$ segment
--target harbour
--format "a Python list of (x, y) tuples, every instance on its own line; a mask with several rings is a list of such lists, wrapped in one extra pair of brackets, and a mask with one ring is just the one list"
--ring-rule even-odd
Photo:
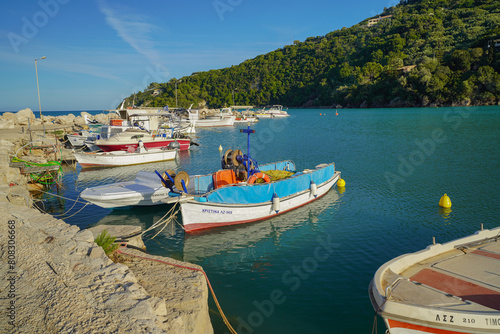
[[(500, 195), (496, 194), (500, 181), (497, 170), (499, 158), (498, 146), (499, 106), (484, 107), (376, 109), (289, 109), (290, 117), (282, 119), (265, 119), (252, 126), (257, 131), (252, 143), (252, 156), (261, 163), (291, 159), (300, 169), (333, 161), (347, 183), (344, 189), (335, 187), (318, 200), (288, 213), (260, 222), (231, 227), (221, 227), (195, 235), (186, 235), (179, 225), (173, 224), (153, 239), (144, 239), (148, 252), (194, 263), (203, 267), (211, 280), (223, 309), (236, 330), (242, 333), (367, 332), (372, 329), (375, 314), (368, 297), (368, 285), (378, 267), (387, 261), (402, 254), (420, 250), (430, 244), (434, 236), (438, 242), (444, 242), (471, 234), (478, 230), (481, 222), (486, 229), (498, 226), (497, 218), (500, 211)], [(66, 165), (61, 186), (51, 191), (55, 196), (44, 194), (45, 210), (52, 214), (63, 214), (63, 220), (82, 229), (101, 224), (132, 224), (148, 228), (166, 213), (168, 206), (112, 210), (86, 205), (78, 197), (84, 188), (107, 183), (132, 180), (139, 170), (182, 170), (192, 175), (219, 169), (221, 156), (218, 148), (246, 148), (246, 138), (239, 133), (246, 124), (231, 127), (202, 129), (194, 136), (201, 145), (179, 154), (175, 161), (88, 171)], [(217, 334), (226, 331), (225, 326), (214, 310), (210, 318)], [(445, 192), (450, 196), (454, 206), (448, 209), (438, 207), (439, 200)], [(384, 325), (379, 320), (378, 331), (385, 331)], [(72, 211), (65, 213), (74, 204)]]

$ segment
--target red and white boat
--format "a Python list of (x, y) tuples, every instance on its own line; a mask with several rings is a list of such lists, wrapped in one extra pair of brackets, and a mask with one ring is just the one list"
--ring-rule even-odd
[(434, 244), (421, 251), (400, 256), (382, 265), (377, 271), (370, 285), (369, 294), (374, 309), (384, 320), (389, 333), (398, 334), (437, 333), (441, 334), (462, 333), (500, 333), (500, 226), (490, 230), (481, 230), (470, 236), (442, 244)]
[(236, 117), (234, 123), (255, 123), (259, 122), (258, 118), (253, 116), (244, 116), (242, 117)]
[(167, 147), (176, 148), (182, 151), (184, 150), (188, 150), (191, 144), (191, 140), (189, 137), (177, 138), (172, 138), (162, 134), (153, 135), (146, 131), (137, 129), (127, 129), (127, 130), (112, 136), (106, 139), (100, 139), (95, 141), (95, 143), (103, 152), (118, 151), (128, 151), (137, 149), (139, 141), (142, 141), (146, 149)]
[[(295, 164), (289, 160), (258, 166), (256, 161), (239, 150), (227, 150), (221, 162), (222, 169), (210, 174), (194, 176), (186, 179), (186, 184), (183, 190), (176, 186), (182, 194), (179, 203), (185, 232), (190, 233), (216, 227), (248, 223), (275, 217), (312, 202), (325, 195), (340, 178), (340, 172), (335, 170), (334, 163), (316, 165), (315, 169), (306, 169), (300, 172), (296, 171)], [(239, 129), (243, 133), (249, 135), (254, 132), (249, 125), (247, 129)], [(246, 152), (250, 152), (250, 140), (248, 136)]]

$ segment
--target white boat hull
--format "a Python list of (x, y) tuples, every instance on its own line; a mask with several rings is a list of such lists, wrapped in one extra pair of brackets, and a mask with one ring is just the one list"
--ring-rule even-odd
[(181, 210), (184, 228), (188, 233), (209, 228), (246, 223), (267, 219), (289, 211), (311, 202), (326, 194), (337, 181), (340, 177), (340, 172), (335, 172), (332, 178), (322, 184), (317, 186), (317, 195), (313, 196), (310, 190), (303, 191), (284, 198), (280, 198), (280, 209), (278, 212), (274, 210), (272, 201), (256, 204), (225, 204), (204, 202), (200, 202), (194, 199), (181, 203)]
[(195, 127), (215, 127), (228, 126), (232, 126), (234, 123), (236, 117), (234, 116), (230, 116), (228, 117), (222, 117), (219, 119), (205, 119), (193, 121), (195, 125)]
[(68, 134), (67, 137), (68, 140), (73, 147), (80, 147), (85, 145), (84, 141), (88, 139), (86, 138), (88, 137), (77, 134)]
[(80, 194), (81, 198), (87, 201), (104, 208), (117, 208), (135, 206), (149, 206), (173, 203), (179, 201), (179, 197), (172, 194), (170, 190), (162, 185), (160, 179), (154, 172), (140, 171), (134, 181), (128, 181), (87, 188)]
[(100, 152), (90, 152), (74, 153), (74, 155), (80, 165), (85, 168), (92, 167), (101, 167), (122, 166), (139, 164), (163, 161), (174, 160), (177, 155), (177, 150), (155, 149), (151, 149), (145, 152), (136, 153), (136, 152), (131, 153), (124, 151)]
[(419, 252), (402, 255), (382, 265), (377, 271), (369, 287), (370, 300), (377, 313), (384, 318), (385, 323), (391, 334), (424, 333), (500, 333), (500, 327), (500, 258), (500, 227), (489, 230), (481, 230), (470, 236), (442, 244), (434, 244)]

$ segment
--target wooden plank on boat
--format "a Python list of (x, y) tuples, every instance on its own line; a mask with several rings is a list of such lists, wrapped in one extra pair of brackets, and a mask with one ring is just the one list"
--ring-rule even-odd
[(24, 173), (34, 173), (45, 172), (56, 171), (61, 167), (57, 165), (52, 165), (54, 166), (39, 166), (23, 167), (21, 168), (21, 172)]
[(496, 310), (500, 310), (500, 293), (496, 291), (456, 277), (451, 276), (426, 268), (410, 278), (413, 280), (425, 284), (439, 290), (462, 298)]

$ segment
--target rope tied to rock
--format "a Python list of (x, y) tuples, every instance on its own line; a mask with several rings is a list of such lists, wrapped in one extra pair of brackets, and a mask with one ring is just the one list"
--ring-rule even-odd
[(222, 309), (217, 298), (207, 275), (203, 269), (196, 268), (182, 265), (165, 261), (144, 256), (141, 256), (128, 253), (122, 251), (123, 248), (127, 247), (127, 243), (120, 243), (120, 248), (115, 252), (119, 254), (140, 258), (153, 261), (173, 266), (198, 272), (202, 273), (205, 279), (210, 290), (215, 303), (224, 322), (231, 333), (232, 334), (238, 334), (231, 325), (229, 321), (222, 310)]
[(162, 225), (164, 226), (150, 239), (153, 239), (167, 227), (171, 222), (177, 223), (181, 228), (185, 228), (176, 220), (178, 219), (175, 218), (180, 210), (179, 199), (169, 210), (166, 214), (151, 226), (149, 228), (142, 232), (142, 236), (148, 232), (157, 228)]
[[(52, 214), (53, 217), (59, 217), (70, 218), (74, 216), (83, 210), (87, 205), (92, 204), (93, 203), (87, 202), (83, 202), (79, 201), (80, 195), (78, 195), (77, 199), (73, 199), (58, 195), (48, 192), (40, 190), (38, 191), (52, 196), (53, 196), (61, 198), (72, 201), (74, 201), (74, 204), (66, 212), (59, 214)], [(75, 207), (76, 203), (80, 203), (85, 204), (78, 211), (69, 216), (64, 216), (66, 215)], [(37, 207), (41, 212), (48, 214), (50, 214), (41, 208)]]

